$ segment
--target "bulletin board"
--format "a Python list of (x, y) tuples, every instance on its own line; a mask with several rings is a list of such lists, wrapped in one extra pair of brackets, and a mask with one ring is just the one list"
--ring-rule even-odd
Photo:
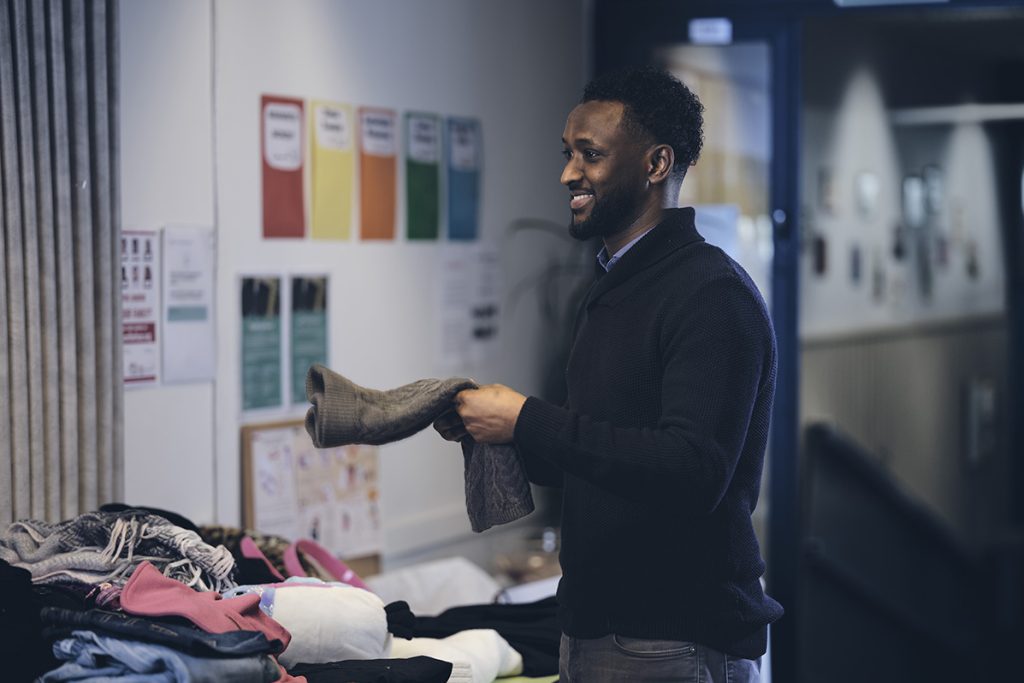
[(357, 445), (320, 449), (314, 447), (301, 419), (243, 426), (241, 430), (242, 512), (244, 525), (261, 533), (277, 535), (292, 540), (311, 537), (337, 556), (347, 560), (378, 558), (382, 545), (380, 514), (379, 457), (377, 447)]

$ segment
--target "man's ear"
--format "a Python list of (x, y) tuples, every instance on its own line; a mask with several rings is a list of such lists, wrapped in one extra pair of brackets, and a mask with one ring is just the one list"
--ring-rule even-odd
[(648, 179), (650, 183), (655, 184), (664, 182), (671, 175), (675, 163), (674, 158), (674, 150), (670, 145), (662, 144), (651, 148), (648, 155)]

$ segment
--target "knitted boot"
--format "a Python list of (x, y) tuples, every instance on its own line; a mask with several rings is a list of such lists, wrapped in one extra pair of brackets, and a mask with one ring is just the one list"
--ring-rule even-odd
[[(312, 365), (306, 379), (307, 397), (312, 405), (306, 415), (306, 428), (317, 448), (325, 448), (357, 443), (377, 445), (401, 440), (431, 425), (436, 418), (451, 408), (453, 399), (459, 391), (478, 386), (467, 378), (424, 379), (390, 390), (382, 391), (365, 388), (320, 365)], [(510, 522), (532, 512), (534, 508), (531, 492), (520, 457), (513, 445), (478, 444), (468, 437), (461, 442), (464, 455), (467, 511), (474, 531), (482, 531), (494, 525)]]

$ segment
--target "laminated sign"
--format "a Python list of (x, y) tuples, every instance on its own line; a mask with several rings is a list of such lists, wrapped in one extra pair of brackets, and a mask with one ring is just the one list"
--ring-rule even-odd
[(408, 238), (413, 240), (437, 239), (439, 230), (440, 190), (441, 128), (439, 116), (432, 114), (411, 112), (406, 114), (406, 162), (407, 230)]
[(304, 237), (305, 229), (303, 175), (303, 104), (301, 100), (268, 96), (262, 96), (261, 103), (262, 169), (263, 177), (263, 234), (265, 238), (288, 237)]
[(395, 229), (397, 133), (395, 111), (372, 108), (360, 108), (360, 179), (361, 239), (394, 239)]
[(474, 118), (448, 118), (447, 135), (448, 161), (449, 240), (472, 240), (478, 235), (479, 196), (481, 159), (481, 134), (479, 122)]
[(315, 239), (346, 239), (350, 237), (355, 174), (355, 128), (351, 106), (343, 104), (319, 101), (314, 101), (310, 105), (312, 199), (311, 218), (311, 236)]

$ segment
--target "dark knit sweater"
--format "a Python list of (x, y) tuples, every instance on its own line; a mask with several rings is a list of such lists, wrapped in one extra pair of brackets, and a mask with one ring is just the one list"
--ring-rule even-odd
[(667, 210), (665, 220), (631, 248), (608, 274), (599, 273), (579, 312), (567, 373), (568, 405), (562, 408), (530, 396), (515, 426), (515, 439), (534, 483), (564, 485), (561, 560), (563, 575), (558, 590), (561, 629), (568, 635), (585, 638), (615, 634), (639, 638), (685, 640), (701, 643), (738, 657), (756, 658), (766, 651), (766, 625), (782, 616), (782, 606), (763, 594), (759, 581), (765, 567), (750, 519), (758, 498), (774, 390), (776, 355), (774, 336), (764, 302), (743, 268), (696, 233), (693, 209)]

